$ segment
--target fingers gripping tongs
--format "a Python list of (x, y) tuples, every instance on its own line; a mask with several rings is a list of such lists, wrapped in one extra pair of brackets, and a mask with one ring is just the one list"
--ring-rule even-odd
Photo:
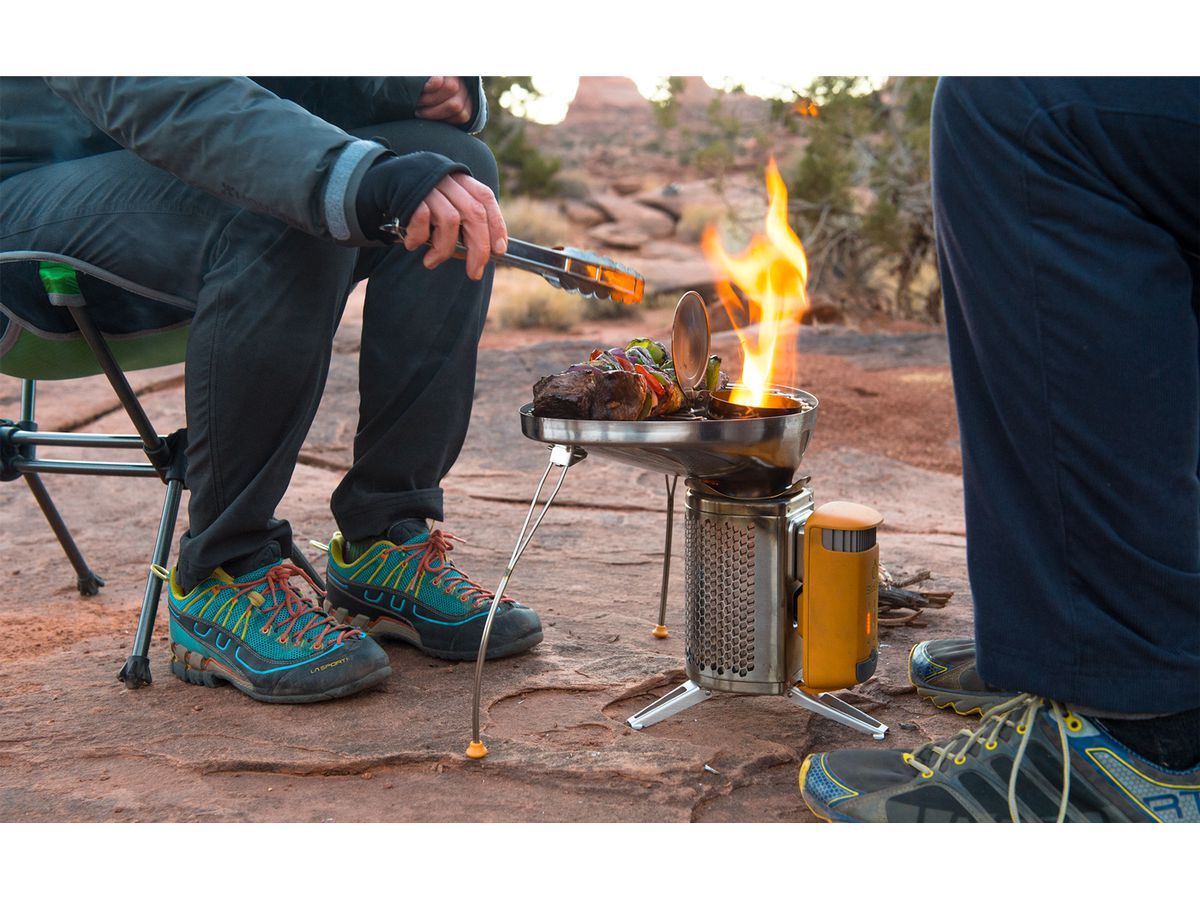
[[(608, 258), (583, 250), (570, 247), (548, 248), (509, 237), (507, 253), (491, 256), (496, 262), (538, 274), (555, 287), (591, 298), (610, 299), (628, 304), (642, 302), (644, 291), (644, 279), (639, 273)], [(407, 230), (394, 219), (381, 226), (381, 230), (397, 236), (402, 241)], [(465, 258), (465, 246), (459, 241), (454, 255), (459, 258)]]

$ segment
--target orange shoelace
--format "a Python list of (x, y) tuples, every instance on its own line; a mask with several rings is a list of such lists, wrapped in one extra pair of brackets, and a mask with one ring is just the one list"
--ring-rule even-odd
[(415, 591), (424, 575), (432, 574), (431, 583), (439, 587), (445, 581), (447, 588), (457, 595), (458, 599), (466, 605), (475, 607), (493, 600), (494, 592), (486, 589), (469, 579), (453, 563), (448, 554), (454, 547), (452, 541), (465, 542), (461, 537), (434, 529), (425, 540), (416, 544), (402, 544), (381, 551), (380, 556), (385, 558), (392, 553), (400, 552), (409, 556), (405, 563), (420, 556), (420, 562), (410, 579), (407, 588), (411, 592)]
[[(284, 644), (292, 640), (298, 647), (309, 633), (315, 632), (313, 650), (322, 650), (327, 642), (339, 647), (346, 638), (362, 634), (359, 629), (338, 623), (317, 605), (301, 595), (291, 586), (290, 579), (295, 576), (301, 576), (321, 598), (325, 593), (302, 568), (291, 563), (281, 562), (270, 569), (260, 578), (250, 582), (234, 582), (239, 588), (233, 598), (234, 602), (253, 591), (257, 591), (267, 599), (262, 611), (272, 614), (261, 630), (262, 634), (269, 634), (272, 629), (280, 629), (279, 643)], [(301, 627), (301, 622), (307, 615), (310, 620)]]

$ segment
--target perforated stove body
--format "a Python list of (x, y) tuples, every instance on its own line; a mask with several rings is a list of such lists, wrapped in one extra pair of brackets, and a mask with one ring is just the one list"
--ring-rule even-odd
[(814, 494), (805, 486), (787, 497), (765, 500), (734, 500), (709, 493), (690, 483), (685, 497), (685, 669), (691, 681), (704, 688), (746, 694), (783, 694), (800, 679), (801, 645), (796, 606), (802, 582), (801, 544), (804, 524), (814, 508)]

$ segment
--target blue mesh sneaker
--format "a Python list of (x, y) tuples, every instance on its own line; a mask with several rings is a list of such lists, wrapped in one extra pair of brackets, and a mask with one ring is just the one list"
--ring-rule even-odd
[(919, 696), (929, 699), (939, 708), (952, 708), (957, 714), (985, 713), (998, 704), (1013, 698), (1017, 694), (991, 687), (978, 674), (975, 664), (976, 660), (975, 645), (973, 639), (945, 639), (918, 643), (911, 649), (908, 663), (909, 677)]
[[(335, 534), (328, 548), (326, 609), (340, 622), (351, 624), (375, 636), (393, 636), (432, 656), (454, 660), (476, 659), (490, 603), (494, 595), (466, 577), (448, 557), (456, 538), (437, 529), (423, 532), (402, 543), (379, 539), (353, 561), (345, 559), (346, 543), (341, 533)], [(544, 638), (538, 614), (529, 607), (505, 597), (499, 602), (489, 638), (487, 659), (501, 658), (528, 650)]]
[(350, 695), (384, 681), (392, 673), (386, 653), (362, 631), (339, 624), (311, 600), (301, 596), (290, 584), (291, 577), (309, 578), (298, 566), (280, 561), (235, 578), (219, 568), (192, 590), (184, 594), (173, 572), (156, 571), (168, 581), (172, 673), (189, 683), (214, 687), (226, 681), (256, 700), (280, 703), (307, 703)]
[(964, 729), (948, 741), (923, 745), (911, 751), (850, 749), (807, 756), (798, 776), (803, 799), (816, 816), (829, 821), (886, 822), (1000, 822), (1004, 821), (1135, 822), (1200, 822), (1200, 767), (1174, 771), (1151, 763), (1112, 737), (1095, 722), (1054, 701), (1022, 693), (989, 709), (974, 730)]

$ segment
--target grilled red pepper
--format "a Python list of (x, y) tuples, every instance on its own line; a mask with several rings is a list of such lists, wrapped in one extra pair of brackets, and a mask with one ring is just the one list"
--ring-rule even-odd
[(666, 393), (666, 388), (652, 372), (642, 365), (638, 364), (634, 370), (646, 380), (647, 385), (656, 397), (661, 397)]

